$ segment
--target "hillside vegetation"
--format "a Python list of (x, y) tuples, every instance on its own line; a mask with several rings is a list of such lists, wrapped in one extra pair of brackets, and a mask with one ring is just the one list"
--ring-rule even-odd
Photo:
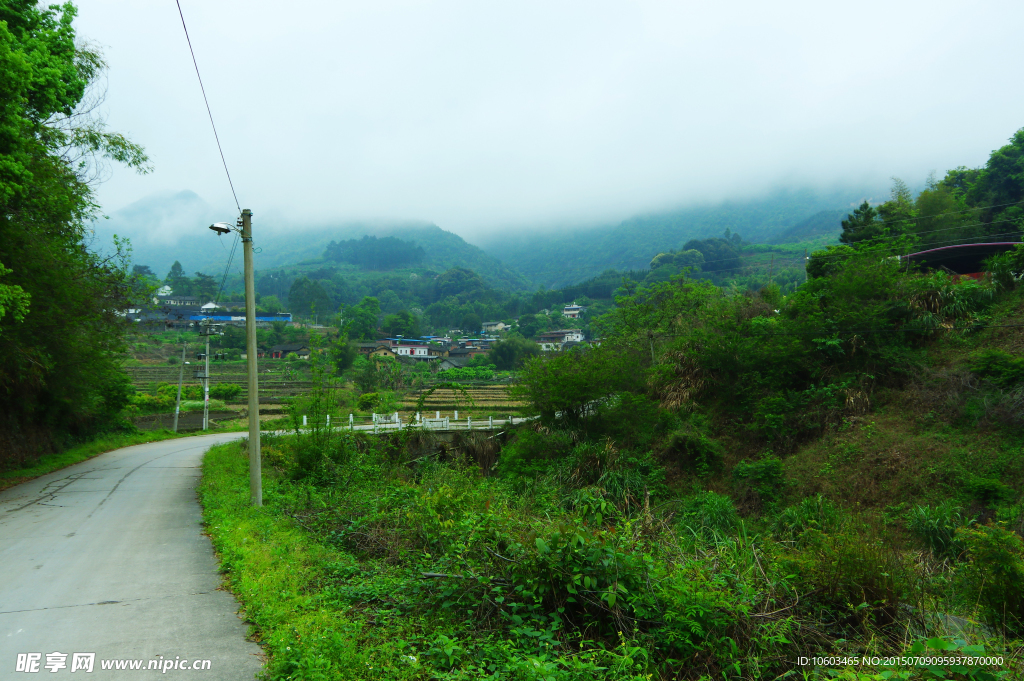
[[(667, 212), (636, 216), (615, 225), (585, 229), (563, 229), (507, 234), (482, 243), (483, 247), (527, 278), (535, 286), (561, 288), (597, 276), (607, 269), (630, 270), (646, 268), (651, 258), (658, 253), (682, 247), (689, 240), (721, 236), (726, 230), (741, 234), (748, 242), (766, 242), (822, 210), (832, 211), (859, 203), (864, 197), (864, 192), (838, 192), (823, 194), (807, 191), (777, 192), (762, 199), (698, 206)], [(800, 235), (802, 240), (817, 234)]]
[[(812, 678), (1010, 679), (1023, 674), (1020, 637), (1024, 632), (1024, 472), (1022, 334), (1024, 247), (990, 264), (994, 277), (976, 283), (944, 273), (914, 272), (887, 256), (893, 241), (869, 240), (786, 296), (773, 284), (756, 293), (726, 294), (708, 281), (680, 277), (631, 288), (597, 324), (604, 330), (600, 347), (532, 359), (519, 374), (519, 392), (538, 420), (500, 435), (462, 436), (449, 443), (415, 431), (376, 439), (322, 430), (266, 442), (266, 509), (247, 509), (245, 452), (233, 444), (207, 457), (202, 494), (210, 530), (234, 588), (269, 652), (269, 678), (749, 679)], [(847, 666), (842, 657), (910, 655), (946, 655), (928, 669), (913, 661)], [(996, 653), (1001, 661), (968, 666), (964, 659)], [(831, 663), (797, 663), (819, 654)]]
[(118, 311), (134, 304), (135, 278), (129, 274), (127, 245), (115, 242), (107, 258), (83, 249), (87, 222), (95, 210), (93, 186), (105, 158), (145, 172), (149, 163), (144, 151), (123, 136), (106, 130), (95, 109), (99, 101), (92, 85), (102, 80), (105, 66), (101, 55), (88, 43), (77, 42), (72, 24), (76, 9), (71, 5), (44, 7), (28, 0), (0, 3), (0, 42), (3, 46), (0, 73), (4, 94), (0, 108), (0, 470), (32, 463), (38, 455), (59, 450), (75, 441), (124, 427), (120, 412), (127, 403), (131, 387), (119, 366), (128, 329)]

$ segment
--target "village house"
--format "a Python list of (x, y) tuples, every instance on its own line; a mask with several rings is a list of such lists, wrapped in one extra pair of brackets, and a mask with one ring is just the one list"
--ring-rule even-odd
[(376, 341), (372, 342), (366, 342), (358, 343), (356, 347), (359, 354), (365, 357), (372, 357), (376, 356), (383, 357), (396, 357), (396, 354), (392, 351), (390, 343), (386, 341)]
[(482, 322), (482, 329), (483, 333), (497, 333), (512, 328), (500, 321)]
[(408, 357), (417, 360), (424, 361), (437, 359), (443, 356), (446, 352), (441, 347), (432, 345), (425, 341), (420, 339), (409, 339), (400, 338), (396, 339), (387, 339), (391, 344), (392, 351), (399, 357)]
[(461, 358), (445, 357), (437, 365), (439, 371), (445, 371), (451, 369), (463, 368), (471, 361), (467, 358)]
[(284, 358), (293, 353), (297, 355), (299, 359), (303, 359), (308, 360), (310, 356), (310, 350), (309, 346), (303, 343), (290, 343), (273, 346), (270, 351), (270, 357), (277, 359)]
[(573, 302), (571, 305), (565, 305), (562, 313), (565, 318), (578, 319), (585, 310), (585, 308)]
[(565, 343), (579, 343), (583, 341), (583, 334), (581, 329), (563, 329), (561, 330), (551, 331), (540, 334), (539, 339), (540, 350), (547, 352), (561, 351)]
[(200, 304), (199, 298), (191, 296), (167, 296), (154, 300), (154, 303), (161, 305), (167, 305), (191, 307), (198, 308)]

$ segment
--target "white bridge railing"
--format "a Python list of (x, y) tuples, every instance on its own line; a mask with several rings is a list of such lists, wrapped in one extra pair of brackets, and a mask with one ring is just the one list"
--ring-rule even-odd
[[(443, 416), (437, 411), (433, 417), (424, 417), (417, 412), (413, 420), (403, 421), (398, 412), (387, 414), (372, 413), (370, 423), (357, 423), (354, 414), (349, 414), (348, 423), (344, 424), (339, 420), (335, 420), (334, 428), (351, 430), (381, 432), (390, 430), (419, 429), (435, 431), (474, 430), (488, 430), (521, 422), (526, 419), (517, 419), (512, 416), (496, 419), (492, 416), (474, 421), (471, 416), (459, 421), (458, 411), (454, 411), (454, 417)], [(307, 415), (303, 415), (301, 424), (303, 428), (315, 427)], [(328, 414), (322, 423), (324, 427), (331, 428), (331, 418)]]

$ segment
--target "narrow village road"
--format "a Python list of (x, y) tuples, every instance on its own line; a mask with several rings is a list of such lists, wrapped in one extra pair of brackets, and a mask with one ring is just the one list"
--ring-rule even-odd
[[(178, 439), (120, 449), (26, 483), (0, 493), (0, 679), (34, 678), (141, 679), (185, 677), (212, 680), (251, 680), (261, 667), (259, 646), (245, 639), (247, 628), (237, 615), (238, 605), (231, 594), (220, 589), (218, 567), (209, 540), (201, 531), (201, 511), (195, 494), (203, 453), (212, 445), (241, 437), (240, 432)], [(142, 671), (104, 671), (104, 660), (141, 661)], [(181, 670), (183, 660), (191, 667), (196, 661), (210, 660), (207, 670)], [(95, 654), (92, 674), (83, 675), (88, 659), (74, 654)], [(154, 659), (161, 671), (145, 671)], [(55, 662), (53, 673), (46, 665)]]

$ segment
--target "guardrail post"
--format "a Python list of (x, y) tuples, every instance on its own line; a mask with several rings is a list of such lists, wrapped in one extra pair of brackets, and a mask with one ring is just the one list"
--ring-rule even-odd
[(303, 415), (302, 420), (302, 424), (305, 428), (308, 424), (307, 423), (307, 416), (305, 415)]
[(330, 415), (328, 414), (326, 418), (326, 427), (329, 428), (330, 428)]
[(435, 418), (440, 419), (440, 413), (439, 411), (435, 411)]
[(349, 417), (350, 430), (354, 430), (354, 415), (350, 412)]
[(454, 420), (458, 421), (458, 410), (455, 410), (454, 413)]
[(467, 430), (472, 430), (472, 427), (471, 416), (468, 416), (467, 419)]

